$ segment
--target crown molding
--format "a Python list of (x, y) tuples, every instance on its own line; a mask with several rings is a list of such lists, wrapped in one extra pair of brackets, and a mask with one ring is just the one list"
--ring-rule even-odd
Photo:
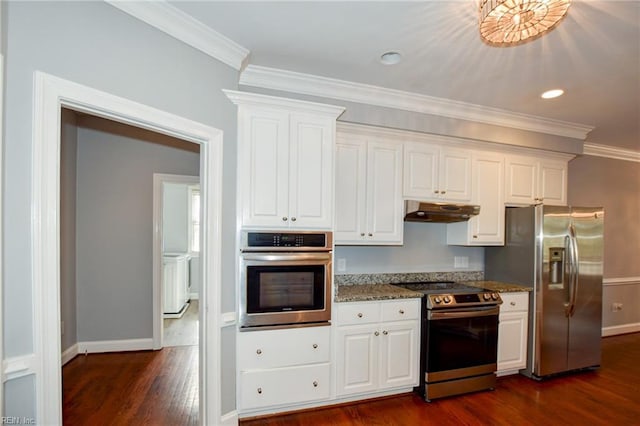
[(263, 107), (266, 106), (271, 108), (276, 107), (289, 110), (293, 109), (299, 112), (308, 112), (330, 116), (335, 119), (343, 113), (345, 109), (344, 107), (319, 103), (278, 97), (253, 93), (223, 89), (226, 96), (236, 105), (247, 105)]
[(156, 28), (181, 41), (226, 64), (237, 70), (241, 69), (245, 60), (249, 54), (249, 50), (238, 44), (232, 40), (213, 30), (211, 28), (163, 0), (128, 1), (118, 0), (103, 0), (108, 4)]
[(583, 154), (585, 155), (602, 157), (620, 160), (636, 162), (640, 162), (640, 151), (635, 151), (617, 147), (588, 143), (584, 143), (583, 150)]
[(241, 74), (239, 84), (244, 85), (284, 91), (373, 105), (427, 114), (531, 131), (584, 140), (593, 127), (589, 126), (522, 114), (484, 106), (381, 87), (313, 75), (254, 65), (248, 65)]

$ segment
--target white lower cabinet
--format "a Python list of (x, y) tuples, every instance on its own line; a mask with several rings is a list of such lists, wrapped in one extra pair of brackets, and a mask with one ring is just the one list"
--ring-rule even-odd
[(526, 367), (527, 357), (528, 321), (528, 308), (529, 292), (519, 292), (517, 293), (501, 293), (501, 297), (503, 301), (500, 309), (498, 339), (497, 371), (498, 375), (513, 374)]
[(329, 399), (331, 386), (331, 369), (330, 358), (331, 326), (274, 330), (239, 332), (237, 344), (238, 376), (238, 408), (241, 413), (254, 410)]
[(418, 385), (420, 324), (420, 298), (387, 301), (343, 303), (337, 304), (336, 353), (336, 396), (343, 396), (355, 394), (370, 393), (398, 388), (412, 387)]

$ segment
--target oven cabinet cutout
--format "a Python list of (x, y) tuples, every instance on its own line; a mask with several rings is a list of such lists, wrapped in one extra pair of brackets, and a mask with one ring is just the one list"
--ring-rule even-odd
[(277, 229), (285, 228), (310, 229), (331, 229), (334, 215), (333, 198), (333, 159), (336, 119), (345, 108), (288, 99), (240, 92), (226, 91), (228, 97), (238, 105), (238, 175), (239, 195), (243, 227)]
[(403, 233), (404, 205), (402, 197), (402, 145), (400, 141), (385, 140), (364, 135), (347, 133), (342, 130), (338, 135), (336, 150), (336, 203), (334, 239), (336, 245), (403, 245)]
[(568, 159), (561, 159), (512, 155), (508, 155), (506, 159), (505, 202), (510, 205), (529, 205), (534, 204), (557, 205), (563, 206), (567, 205), (568, 165)]
[(499, 376), (516, 373), (521, 369), (526, 368), (527, 356), (528, 320), (529, 292), (518, 292), (516, 293), (500, 293), (503, 303), (500, 307), (498, 338), (497, 373)]
[(418, 385), (420, 325), (420, 299), (403, 299), (390, 301), (370, 302), (338, 303), (334, 305), (337, 311), (336, 344), (336, 393), (338, 397), (355, 394), (375, 393), (397, 389), (402, 393)]
[(251, 412), (261, 409), (274, 409), (270, 412), (283, 411), (296, 404), (330, 399), (331, 371), (330, 356), (331, 326), (241, 332), (237, 333), (237, 364), (238, 377), (237, 396), (239, 413)]

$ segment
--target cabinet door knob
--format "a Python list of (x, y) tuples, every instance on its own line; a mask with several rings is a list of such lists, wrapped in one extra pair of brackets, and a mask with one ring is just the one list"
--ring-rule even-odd
[(479, 237), (477, 235), (473, 235), (473, 238), (476, 239)]
[(317, 349), (318, 347), (318, 345), (314, 343), (313, 345), (312, 345), (314, 349)]
[(363, 314), (361, 313), (359, 313), (357, 314), (358, 318), (362, 318), (363, 316)]
[(375, 331), (374, 334), (375, 336), (379, 336), (379, 332), (377, 331)]
[(439, 194), (441, 192), (437, 190), (434, 191), (435, 194)]
[(399, 314), (403, 315), (405, 312), (403, 309), (400, 309), (399, 312)]
[(368, 233), (368, 236), (371, 237), (374, 235), (372, 233)]
[(258, 394), (262, 394), (262, 388), (258, 388), (257, 391)]
[(261, 349), (257, 349), (256, 352), (258, 355), (261, 355), (262, 353)]
[(316, 381), (314, 381), (313, 384), (314, 387), (317, 387), (318, 386), (318, 382)]
[(516, 306), (516, 302), (512, 301), (510, 303), (511, 306)]
[(282, 221), (286, 221), (289, 219), (286, 217), (282, 217)]
[(388, 335), (388, 331), (384, 330), (386, 331), (383, 331), (383, 335)]
[(297, 220), (296, 217), (292, 217), (291, 220), (292, 221), (296, 222), (295, 221)]
[(441, 191), (441, 194), (446, 194), (446, 191)]
[(365, 236), (365, 233), (362, 233), (360, 234), (362, 238), (363, 237)]

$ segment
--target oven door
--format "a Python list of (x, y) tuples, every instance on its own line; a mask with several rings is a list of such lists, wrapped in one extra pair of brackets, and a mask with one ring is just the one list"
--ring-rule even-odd
[(240, 271), (241, 292), (240, 297), (240, 327), (294, 327), (316, 325), (329, 322), (331, 315), (331, 252), (316, 252), (312, 253), (245, 253), (241, 254)]
[(454, 310), (428, 311), (426, 341), (426, 369), (425, 378), (427, 382), (434, 382), (495, 372), (497, 360), (497, 344), (499, 307), (495, 306)]

